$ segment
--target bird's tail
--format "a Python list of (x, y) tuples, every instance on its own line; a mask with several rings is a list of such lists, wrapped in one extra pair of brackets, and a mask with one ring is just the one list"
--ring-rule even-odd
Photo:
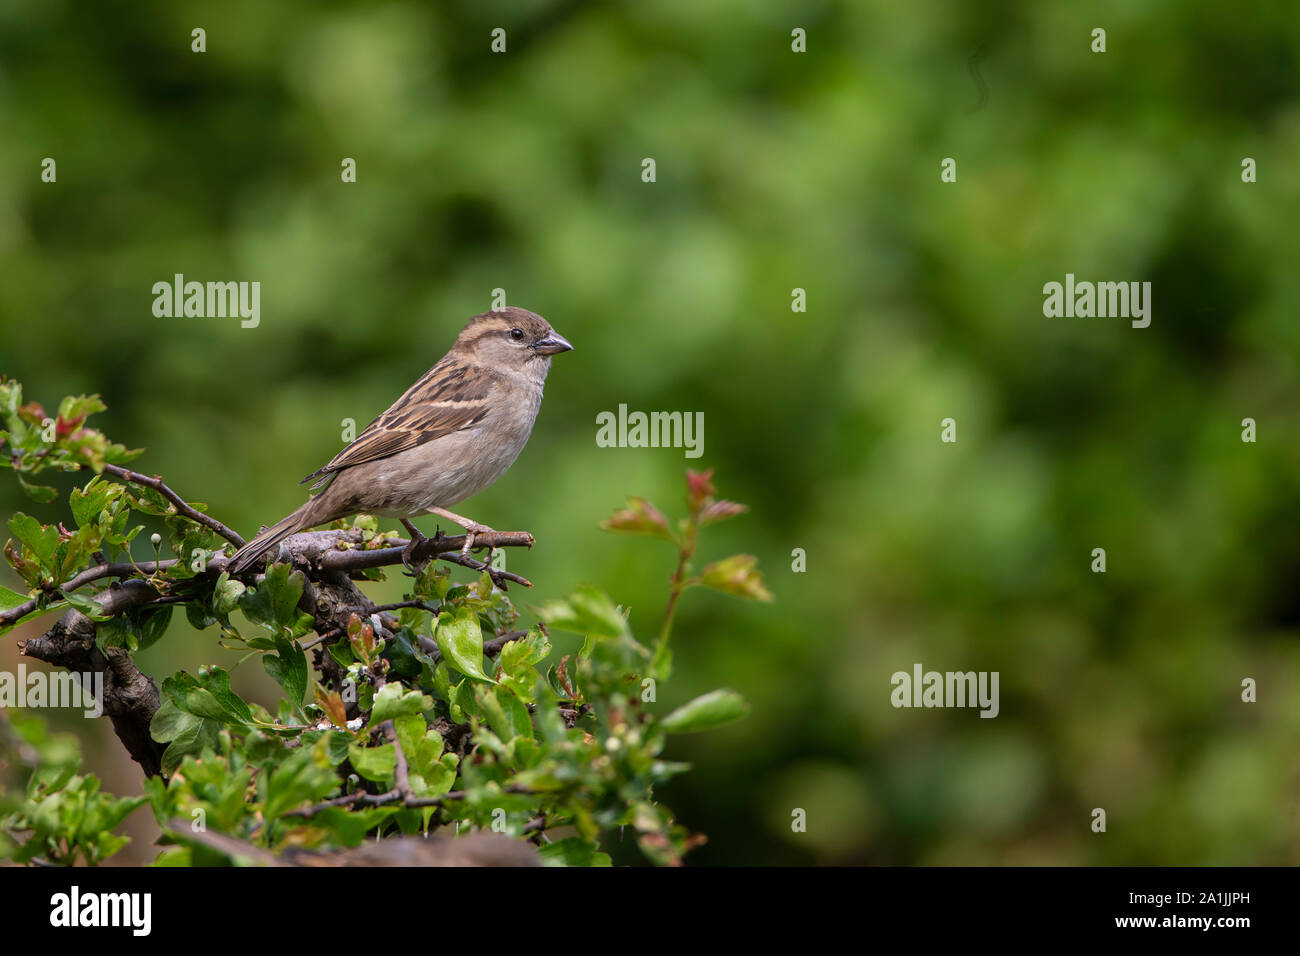
[(259, 534), (240, 548), (232, 558), (227, 567), (229, 573), (237, 573), (245, 569), (288, 536), (313, 527), (331, 519), (328, 514), (322, 513), (321, 495), (309, 500), (293, 512)]

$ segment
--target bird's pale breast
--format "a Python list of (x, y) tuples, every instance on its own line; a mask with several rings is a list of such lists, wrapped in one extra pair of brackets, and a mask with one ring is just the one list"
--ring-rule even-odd
[(519, 390), (514, 407), (506, 405), (476, 426), (458, 431), (382, 460), (361, 467), (373, 467), (374, 494), (368, 496), (385, 502), (388, 507), (373, 509), (379, 514), (392, 517), (410, 517), (424, 513), (432, 506), (448, 508), (481, 492), (501, 477), (515, 461), (527, 443), (540, 405), (541, 386)]

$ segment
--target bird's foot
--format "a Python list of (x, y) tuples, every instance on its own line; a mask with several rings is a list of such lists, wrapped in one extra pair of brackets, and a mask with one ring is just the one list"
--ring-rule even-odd
[(417, 549), (429, 539), (407, 519), (402, 519), (401, 522), (411, 537), (402, 555), (402, 561), (407, 570), (405, 573), (409, 576), (416, 577), (421, 573), (431, 560), (430, 556), (416, 562), (414, 555)]
[[(461, 550), (462, 555), (468, 555), (475, 544), (476, 536), (496, 533), (495, 529), (475, 522), (470, 522), (464, 525), (466, 531), (465, 542)], [(488, 547), (485, 563), (490, 565), (495, 551), (495, 547)]]
[[(460, 552), (462, 558), (467, 558), (476, 543), (476, 538), (481, 535), (496, 534), (495, 529), (479, 523), (441, 507), (431, 507), (426, 509), (431, 513), (441, 516), (465, 529), (466, 533), (465, 540)], [(494, 555), (494, 548), (489, 547), (486, 564), (490, 564)]]

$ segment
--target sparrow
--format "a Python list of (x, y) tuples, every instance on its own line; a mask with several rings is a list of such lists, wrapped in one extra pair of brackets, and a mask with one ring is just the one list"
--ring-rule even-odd
[(410, 549), (425, 538), (409, 521), (425, 513), (437, 514), (466, 529), (465, 553), (473, 546), (474, 536), (493, 530), (446, 509), (488, 488), (507, 471), (524, 448), (535, 422), (552, 356), (574, 349), (543, 317), (522, 308), (511, 307), (476, 315), (467, 323), (449, 352), (327, 464), (302, 480), (324, 490), (240, 548), (227, 565), (232, 574), (247, 568), (288, 536), (360, 512), (398, 518), (411, 535)]

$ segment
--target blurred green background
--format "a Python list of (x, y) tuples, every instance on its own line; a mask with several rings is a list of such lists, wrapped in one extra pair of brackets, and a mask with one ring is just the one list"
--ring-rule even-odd
[[(672, 740), (668, 756), (696, 766), (662, 795), (685, 824), (710, 836), (693, 863), (1202, 864), (1300, 863), (1300, 498), (1298, 203), (1300, 199), (1300, 18), (1287, 4), (1159, 3), (912, 2), (366, 3), (147, 2), (126, 6), (13, 0), (0, 9), (0, 367), (49, 408), (67, 393), (100, 392), (110, 407), (97, 426), (146, 455), (137, 462), (248, 535), (305, 499), (297, 481), (337, 452), (344, 417), (364, 425), (442, 355), (468, 316), (489, 308), (493, 289), (547, 317), (578, 349), (555, 362), (533, 441), (504, 480), (460, 509), (500, 529), (531, 529), (539, 545), (508, 563), (536, 583), (529, 604), (592, 582), (632, 608), (633, 627), (647, 639), (660, 621), (673, 554), (663, 543), (601, 533), (596, 523), (632, 493), (680, 511), (683, 467), (715, 467), (719, 492), (753, 508), (704, 538), (704, 561), (741, 549), (759, 555), (777, 603), (758, 606), (699, 591), (684, 598), (662, 709), (723, 684), (748, 696), (753, 715), (722, 731)], [(919, 662), (928, 669), (1000, 671), (1001, 714), (891, 708), (889, 675)], [(1152, 323), (1043, 317), (1042, 286), (1070, 272), (1081, 279), (1153, 282)], [(153, 317), (151, 286), (180, 272), (195, 280), (261, 281), (261, 322)], [(597, 448), (595, 416), (618, 408), (704, 412), (706, 451)], [(141, 656), (153, 674), (232, 658), (178, 617), (165, 640)], [(141, 782), (104, 723), (73, 722), (108, 790), (137, 794)], [(67, 505), (26, 502), (10, 476), (0, 482), (0, 508), (57, 520)], [(152, 859), (152, 821), (139, 810), (125, 861)], [(243, 666), (235, 689), (269, 699), (266, 677)], [(0, 639), (0, 668), (16, 668), (15, 644), (42, 626)], [(941, 418), (957, 419), (957, 444), (939, 442)], [(1092, 548), (1107, 549), (1108, 573), (1089, 573)], [(1240, 702), (1242, 678), (1258, 680), (1259, 702)], [(42, 158), (57, 159), (57, 184), (39, 181)], [(1090, 832), (1092, 808), (1107, 809), (1108, 833)], [(340, 182), (342, 158), (357, 159), (358, 182)], [(1242, 418), (1257, 419), (1259, 442), (1241, 442)], [(489, 52), (494, 27), (507, 30), (507, 54)], [(957, 183), (940, 182), (942, 158), (957, 159)], [(1242, 157), (1257, 160), (1258, 183), (1241, 182)], [(807, 810), (808, 832), (791, 833), (791, 809)], [(192, 28), (207, 30), (207, 53), (190, 52)], [(806, 29), (808, 53), (791, 52), (792, 28)], [(1096, 26), (1107, 28), (1107, 53), (1089, 50)], [(793, 288), (807, 290), (807, 313), (791, 312)], [(397, 576), (372, 592), (390, 600), (402, 590)], [(656, 159), (657, 182), (641, 182), (642, 158)], [(806, 549), (807, 572), (791, 571), (792, 549)]]

